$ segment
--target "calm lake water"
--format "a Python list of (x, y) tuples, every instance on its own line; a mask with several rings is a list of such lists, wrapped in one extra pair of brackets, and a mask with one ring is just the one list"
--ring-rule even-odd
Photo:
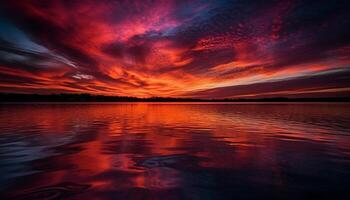
[(350, 192), (350, 104), (325, 104), (321, 103), (297, 104), (290, 103), (280, 104), (256, 104), (170, 103), (121, 103), (117, 104), (38, 104), (0, 105), (0, 192), (3, 199), (157, 199), (287, 199), (335, 199)]

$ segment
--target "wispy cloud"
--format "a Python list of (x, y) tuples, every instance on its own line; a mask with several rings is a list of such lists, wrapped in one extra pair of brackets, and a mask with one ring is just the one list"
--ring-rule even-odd
[(112, 95), (145, 96), (160, 96), (217, 98), (247, 96), (283, 96), (313, 94), (318, 96), (348, 94), (349, 82), (342, 80), (349, 78), (350, 54), (350, 18), (348, 1), (301, 1), (289, 0), (265, 2), (251, 0), (219, 1), (111, 1), (107, 0), (95, 1), (66, 1), (62, 0), (48, 1), (27, 0), (29, 1), (5, 1), (2, 10), (3, 15), (0, 24), (0, 91), (51, 93), (56, 92), (85, 92)]

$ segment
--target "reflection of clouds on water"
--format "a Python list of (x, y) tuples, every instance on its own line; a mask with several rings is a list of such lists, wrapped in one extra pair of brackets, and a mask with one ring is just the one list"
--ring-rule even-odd
[(27, 191), (23, 194), (19, 195), (18, 194), (12, 199), (17, 200), (48, 200), (61, 199), (68, 198), (74, 195), (78, 194), (86, 190), (91, 186), (84, 184), (80, 184), (68, 182), (66, 183), (61, 183), (61, 184), (38, 188), (32, 191)]
[[(307, 190), (318, 189), (322, 187), (345, 187), (350, 174), (345, 170), (349, 165), (350, 140), (347, 136), (350, 122), (350, 113), (347, 105), (326, 106), (322, 105), (266, 105), (180, 104), (97, 104), (93, 105), (43, 105), (34, 108), (29, 105), (15, 106), (0, 109), (0, 160), (1, 190), (8, 190), (14, 192), (29, 188), (34, 190), (68, 181), (91, 185), (90, 189), (80, 195), (81, 199), (96, 199), (103, 194), (108, 200), (116, 196), (135, 198), (147, 194), (154, 195), (171, 193), (176, 197), (181, 194), (190, 199), (202, 197), (212, 199), (223, 193), (234, 198), (234, 194), (247, 195), (247, 188), (255, 192), (252, 196), (259, 193), (254, 186), (259, 187), (266, 192), (287, 190), (286, 185), (296, 186), (306, 184), (305, 180), (317, 178), (325, 181), (307, 185)], [(298, 180), (291, 180), (289, 176), (298, 176)], [(3, 113), (4, 109), (12, 112)]]
[(144, 187), (148, 189), (166, 189), (178, 187), (181, 183), (181, 172), (178, 171), (174, 169), (166, 167), (158, 167), (154, 168), (146, 169), (144, 173), (142, 174), (143, 176), (144, 182), (143, 180), (143, 185), (138, 185), (142, 187)]
[(39, 128), (34, 128), (27, 133), (23, 128), (16, 132), (5, 132), (1, 134), (0, 153), (0, 182), (4, 186), (10, 183), (10, 180), (16, 177), (20, 177), (42, 172), (40, 169), (34, 168), (30, 165), (31, 162), (47, 158), (66, 154), (67, 152), (63, 148), (70, 144), (83, 142), (84, 140), (88, 139), (84, 133), (89, 130), (87, 125), (81, 125), (77, 124), (72, 126), (69, 130), (63, 133), (55, 133), (55, 130)]
[(162, 167), (171, 165), (175, 164), (181, 160), (185, 158), (180, 155), (171, 155), (167, 156), (164, 156), (152, 157), (143, 161), (138, 164), (141, 166), (143, 166), (147, 168)]
[[(2, 140), (0, 146), (0, 174), (0, 182), (3, 183), (8, 179), (16, 177), (21, 176), (32, 174), (38, 172), (38, 171), (32, 169), (28, 164), (29, 162), (64, 153), (53, 150), (57, 147), (68, 144), (74, 140), (75, 133), (71, 134), (51, 134), (43, 132), (39, 132), (35, 134), (2, 134)], [(49, 134), (51, 136), (46, 136)]]
[[(142, 160), (135, 165), (140, 167), (145, 170), (138, 178), (139, 182), (139, 186), (144, 187), (150, 189), (168, 189), (173, 188), (180, 187), (183, 182), (183, 177), (184, 170), (189, 169), (189, 168), (197, 165), (197, 161), (194, 157), (187, 155), (177, 155), (162, 155), (149, 157)], [(140, 186), (140, 184), (140, 180), (144, 180), (142, 181)]]

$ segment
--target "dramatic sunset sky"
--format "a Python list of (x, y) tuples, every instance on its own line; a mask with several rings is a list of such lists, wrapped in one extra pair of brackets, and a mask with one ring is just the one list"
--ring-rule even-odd
[(274, 1), (250, 0), (205, 1), (197, 0), (134, 0), (1, 0), (0, 7), (0, 92), (33, 93), (84, 93), (146, 97), (153, 96), (211, 98), (272, 97), (276, 96), (295, 97), (307, 97), (350, 96), (350, 0), (278, 0)]

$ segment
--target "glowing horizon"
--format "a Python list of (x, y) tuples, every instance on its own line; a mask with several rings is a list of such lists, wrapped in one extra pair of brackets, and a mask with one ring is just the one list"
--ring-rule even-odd
[(1, 11), (0, 28), (0, 92), (47, 93), (83, 93), (143, 97), (157, 96), (170, 97), (215, 98), (246, 97), (273, 97), (277, 96), (294, 97), (319, 97), (350, 96), (350, 26), (349, 3), (345, 1), (303, 1), (289, 0), (265, 2), (241, 0), (231, 1), (180, 1), (176, 0), (158, 1), (112, 1), (108, 0), (94, 1), (69, 1), (59, 0), (47, 1), (30, 0), (26, 1), (4, 1)]

